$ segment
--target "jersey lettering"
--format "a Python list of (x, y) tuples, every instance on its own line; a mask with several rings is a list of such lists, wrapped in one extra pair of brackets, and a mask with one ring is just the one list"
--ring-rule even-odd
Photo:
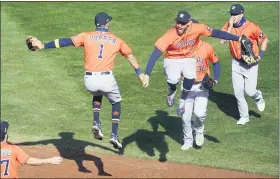
[(100, 44), (100, 49), (98, 58), (100, 59), (104, 58), (102, 57), (104, 45), (102, 44)]
[(1, 160), (1, 167), (3, 164), (4, 166), (5, 164), (4, 169), (5, 167), (4, 172), (1, 176), (7, 176), (10, 174), (8, 173), (9, 167), (9, 159), (5, 159), (7, 160)]

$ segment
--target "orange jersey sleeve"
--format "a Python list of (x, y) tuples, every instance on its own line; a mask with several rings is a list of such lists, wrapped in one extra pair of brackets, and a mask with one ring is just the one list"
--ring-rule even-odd
[(208, 58), (211, 62), (215, 64), (216, 63), (220, 60), (219, 59), (216, 54), (213, 47), (209, 44), (208, 47), (209, 50), (207, 51), (209, 51)]
[(226, 24), (221, 28), (222, 31), (226, 31), (227, 33), (228, 27), (229, 22), (224, 23)]
[(213, 28), (204, 24), (193, 24), (194, 27), (192, 27), (198, 30), (196, 30), (199, 34), (199, 36), (211, 36), (212, 34)]
[(176, 39), (177, 37), (178, 39), (178, 36), (175, 28), (171, 28), (173, 29), (168, 30), (165, 34), (156, 41), (155, 46), (156, 47), (163, 52), (164, 52), (168, 49), (167, 48), (171, 46)]
[(262, 44), (263, 40), (267, 38), (267, 37), (263, 32), (257, 24), (255, 27), (255, 30), (256, 28), (254, 35), (255, 39), (257, 40), (258, 44)]
[(74, 36), (71, 37), (71, 38), (73, 42), (75, 47), (83, 46), (84, 44), (84, 40), (86, 36), (86, 33), (82, 33), (78, 34)]
[(18, 160), (20, 164), (25, 164), (27, 160), (29, 157), (30, 156), (26, 154), (20, 147), (16, 146), (15, 145), (15, 149), (17, 152), (17, 160)]
[(84, 70), (90, 72), (100, 72), (109, 71), (113, 69), (114, 68), (116, 52), (120, 52), (123, 56), (127, 56), (133, 53), (132, 52), (131, 50), (125, 42), (110, 32), (93, 31), (91, 32), (87, 32), (81, 33), (71, 38), (73, 42), (75, 47), (82, 46), (84, 47)]
[(121, 40), (119, 52), (123, 55), (121, 56), (125, 56), (125, 57), (132, 54), (132, 51), (129, 47), (125, 42)]
[(13, 145), (11, 145), (6, 143), (2, 145), (2, 142), (1, 144), (1, 178), (18, 178), (17, 173), (18, 165), (21, 164), (25, 164), (29, 157), (20, 147)]

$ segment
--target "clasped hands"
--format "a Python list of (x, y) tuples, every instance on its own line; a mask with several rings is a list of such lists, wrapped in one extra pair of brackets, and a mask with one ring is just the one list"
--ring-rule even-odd
[(142, 74), (138, 76), (140, 80), (141, 81), (144, 88), (148, 87), (149, 83), (149, 76), (147, 74), (143, 74), (142, 72)]

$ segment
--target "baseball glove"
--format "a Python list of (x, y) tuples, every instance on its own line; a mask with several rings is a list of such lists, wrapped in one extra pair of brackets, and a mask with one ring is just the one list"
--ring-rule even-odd
[(35, 37), (33, 36), (28, 36), (28, 38), (26, 40), (26, 44), (28, 48), (30, 51), (34, 51), (39, 50), (41, 45), (42, 45), (42, 42)]
[(241, 51), (242, 59), (249, 65), (255, 64), (257, 62), (257, 58), (254, 53), (253, 50), (253, 45), (251, 41), (244, 35), (242, 35), (241, 40)]
[(216, 81), (211, 78), (208, 74), (209, 73), (206, 73), (202, 81), (202, 86), (203, 84), (204, 88), (209, 89), (213, 88), (213, 87), (216, 83)]

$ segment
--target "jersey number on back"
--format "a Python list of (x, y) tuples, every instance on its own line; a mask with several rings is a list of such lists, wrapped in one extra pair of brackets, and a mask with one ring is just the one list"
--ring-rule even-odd
[(5, 166), (3, 176), (8, 176), (9, 162), (8, 158), (7, 160), (1, 160), (1, 167), (2, 169), (2, 164), (5, 165), (4, 168)]
[(102, 59), (104, 57), (102, 56), (103, 54), (104, 45), (102, 44), (100, 44), (100, 49), (98, 57), (98, 59)]

